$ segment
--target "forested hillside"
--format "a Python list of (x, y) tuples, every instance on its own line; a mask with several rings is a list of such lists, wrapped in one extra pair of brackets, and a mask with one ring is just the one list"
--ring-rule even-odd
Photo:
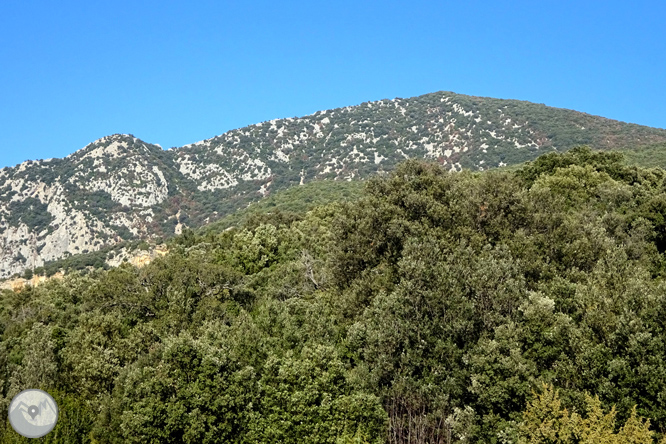
[(107, 251), (119, 243), (167, 238), (181, 233), (184, 228), (196, 228), (217, 220), (277, 191), (323, 179), (340, 181), (364, 179), (376, 173), (387, 173), (405, 159), (434, 160), (450, 170), (483, 170), (522, 163), (547, 152), (564, 152), (578, 145), (588, 144), (597, 149), (630, 149), (652, 144), (666, 143), (666, 130), (625, 123), (583, 113), (521, 101), (474, 97), (444, 91), (406, 99), (384, 100), (324, 111), (297, 118), (276, 119), (233, 130), (203, 141), (167, 150), (127, 134), (106, 135), (65, 158), (27, 161), (15, 167), (0, 169), (0, 278), (6, 278), (70, 256)]
[[(279, 201), (269, 211), (257, 211), (200, 231), (187, 230), (169, 243), (169, 253), (140, 269), (127, 265), (83, 274), (74, 272), (34, 288), (0, 292), (0, 386), (3, 409), (23, 387), (49, 390), (62, 410), (57, 428), (42, 440), (54, 443), (363, 443), (654, 442), (666, 433), (666, 260), (666, 171), (625, 165), (621, 155), (577, 148), (566, 153), (548, 153), (514, 171), (452, 172), (439, 164), (408, 160), (388, 175), (367, 180), (359, 199), (325, 203), (303, 212), (298, 206), (286, 210)], [(5, 422), (0, 442), (22, 442)]]

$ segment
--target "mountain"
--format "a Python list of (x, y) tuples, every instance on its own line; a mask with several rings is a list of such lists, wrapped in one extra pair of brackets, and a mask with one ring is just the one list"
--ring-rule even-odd
[(565, 151), (577, 145), (586, 144), (601, 150), (636, 147), (666, 143), (666, 130), (625, 123), (577, 112), (521, 101), (473, 97), (446, 92), (440, 92), (407, 99), (385, 100), (320, 112), (300, 118), (277, 119), (234, 130), (201, 142), (167, 150), (129, 135), (118, 134), (104, 137), (62, 159), (30, 161), (0, 171), (0, 279), (71, 255), (94, 252), (122, 241), (167, 237), (181, 232), (183, 228), (204, 225), (277, 190), (321, 179), (344, 180), (362, 179), (374, 173), (389, 171), (405, 158), (422, 158), (435, 160), (452, 170), (470, 169), (481, 170), (524, 162), (548, 151)]

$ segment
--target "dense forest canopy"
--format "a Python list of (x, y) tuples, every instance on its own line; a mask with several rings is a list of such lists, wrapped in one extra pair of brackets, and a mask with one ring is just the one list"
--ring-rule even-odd
[[(279, 211), (251, 214), (235, 226), (184, 233), (171, 242), (169, 254), (140, 269), (128, 265), (84, 274), (77, 273), (17, 292), (3, 291), (0, 300), (0, 391), (3, 408), (25, 387), (49, 390), (61, 408), (61, 419), (44, 443), (373, 443), (652, 442), (666, 433), (666, 261), (666, 171), (625, 165), (621, 154), (580, 147), (563, 154), (546, 154), (514, 171), (448, 172), (439, 165), (407, 160), (388, 176), (370, 179), (357, 201), (327, 203), (305, 212)], [(22, 442), (6, 423), (0, 431), (0, 442)]]

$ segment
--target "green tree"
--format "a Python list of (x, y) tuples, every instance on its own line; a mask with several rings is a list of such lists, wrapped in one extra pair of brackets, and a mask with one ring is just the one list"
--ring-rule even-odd
[(604, 413), (599, 398), (585, 395), (586, 413), (583, 417), (575, 412), (571, 412), (561, 404), (558, 393), (552, 385), (542, 384), (541, 393), (534, 394), (534, 399), (528, 403), (527, 408), (523, 414), (523, 420), (518, 426), (519, 443), (530, 444), (553, 444), (558, 443), (605, 444), (610, 443), (653, 444), (653, 432), (649, 431), (650, 421), (638, 416), (634, 406), (627, 421), (616, 432), (616, 412), (614, 406), (608, 413)]
[(248, 415), (248, 410), (256, 400), (255, 371), (250, 367), (242, 368), (228, 358), (224, 350), (216, 348), (206, 341), (194, 339), (185, 332), (177, 337), (168, 338), (155, 350), (141, 359), (122, 374), (118, 382), (117, 396), (104, 420), (104, 414), (95, 438), (101, 442), (107, 442), (107, 428), (117, 424), (115, 442), (211, 443), (224, 442), (241, 442)]
[(260, 391), (257, 411), (252, 414), (246, 442), (285, 443), (309, 442), (314, 443), (336, 443), (337, 438), (357, 434), (368, 436), (369, 441), (375, 443), (384, 442), (386, 415), (377, 397), (363, 392), (352, 392), (345, 378), (345, 369), (334, 348), (325, 346), (305, 347), (299, 357), (289, 352), (282, 358), (269, 356), (259, 383)]

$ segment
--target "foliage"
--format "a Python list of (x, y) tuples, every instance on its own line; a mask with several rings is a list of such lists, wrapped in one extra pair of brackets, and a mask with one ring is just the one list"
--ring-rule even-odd
[(215, 233), (234, 226), (243, 225), (255, 225), (254, 221), (274, 215), (271, 222), (275, 223), (275, 217), (296, 218), (315, 207), (335, 202), (356, 200), (360, 195), (363, 185), (361, 181), (338, 181), (324, 180), (309, 183), (298, 187), (294, 187), (271, 194), (265, 198), (253, 203), (246, 208), (236, 211), (216, 222), (202, 228), (203, 233)]
[(7, 206), (8, 214), (8, 225), (17, 227), (22, 223), (26, 225), (36, 233), (40, 233), (42, 230), (47, 229), (54, 219), (47, 209), (48, 205), (35, 198), (28, 198), (21, 200), (13, 201)]
[(518, 425), (519, 444), (556, 443), (567, 443), (574, 442), (584, 444), (623, 444), (627, 443), (644, 444), (653, 444), (653, 434), (649, 429), (650, 421), (636, 415), (636, 406), (632, 408), (629, 418), (617, 431), (615, 406), (608, 413), (604, 413), (599, 398), (585, 394), (585, 406), (586, 414), (582, 416), (574, 411), (570, 413), (562, 404), (557, 392), (552, 385), (542, 384), (542, 393), (534, 394), (534, 399), (529, 402), (522, 422)]
[[(666, 327), (666, 203), (665, 171), (625, 165), (621, 156), (581, 147), (564, 154), (548, 154), (515, 170), (451, 173), (439, 165), (407, 160), (390, 175), (369, 179), (357, 200), (345, 185), (332, 182), (278, 194), (203, 230), (186, 230), (169, 244), (169, 253), (140, 269), (127, 264), (111, 269), (96, 268), (15, 292), (0, 292), (0, 399), (4, 406), (25, 386), (49, 389), (64, 408), (62, 425), (48, 438), (54, 442), (154, 442), (381, 443), (652, 442), (666, 433)], [(0, 430), (0, 443), (17, 441), (6, 423)], [(312, 203), (300, 199), (312, 191)]]
[(666, 144), (663, 143), (657, 144), (643, 146), (632, 149), (623, 149), (621, 151), (624, 156), (626, 165), (636, 165), (645, 168), (654, 168), (658, 167), (662, 168), (666, 168)]

